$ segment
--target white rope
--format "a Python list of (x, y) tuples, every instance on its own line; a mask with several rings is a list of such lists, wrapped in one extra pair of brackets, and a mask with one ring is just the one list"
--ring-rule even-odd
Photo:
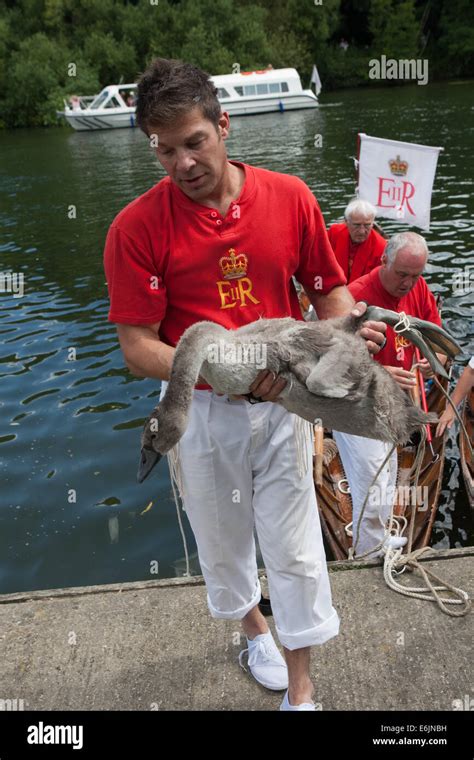
[[(437, 551), (430, 547), (426, 547), (410, 552), (415, 512), (416, 507), (413, 505), (409, 547), (407, 554), (403, 555), (403, 548), (383, 547), (384, 557), (383, 575), (388, 587), (401, 594), (409, 597), (436, 602), (442, 611), (453, 617), (460, 617), (465, 615), (470, 611), (471, 601), (468, 594), (463, 590), (445, 581), (430, 570), (423, 567), (419, 561), (421, 555), (428, 552), (435, 556)], [(389, 528), (382, 542), (376, 547), (356, 558), (360, 560), (377, 549), (382, 547), (386, 539), (387, 534), (401, 537), (406, 529), (408, 522), (404, 516), (394, 516), (392, 507)], [(418, 570), (422, 576), (425, 586), (410, 586), (400, 583), (396, 578), (404, 573), (407, 568), (413, 570)], [(450, 609), (449, 605), (462, 605), (460, 610)], [(352, 534), (350, 522), (345, 528), (348, 535)], [(438, 581), (440, 585), (433, 585), (430, 579)], [(417, 480), (421, 463), (421, 458), (418, 465)], [(349, 558), (354, 559), (353, 555), (350, 549)], [(442, 595), (442, 591), (453, 596)]]
[[(437, 551), (428, 546), (412, 551), (416, 510), (416, 503), (412, 508), (408, 539), (407, 552), (403, 555), (403, 548), (386, 547), (383, 573), (387, 585), (395, 591), (406, 596), (436, 602), (442, 611), (453, 617), (460, 617), (466, 615), (470, 610), (471, 602), (468, 594), (463, 590), (443, 580), (432, 571), (422, 566), (418, 559), (422, 554), (429, 553), (434, 557)], [(424, 426), (421, 431), (421, 444), (418, 449), (410, 475), (414, 472), (414, 487), (417, 488), (426, 446), (427, 434)], [(423, 587), (415, 586), (411, 587), (398, 582), (394, 576), (402, 574), (406, 568), (419, 571), (425, 584)], [(395, 520), (392, 507), (390, 522), (390, 530)], [(450, 609), (448, 605), (463, 605), (459, 610)], [(449, 400), (449, 396), (444, 390), (439, 382), (434, 378), (437, 384)], [(430, 579), (440, 582), (436, 587)], [(443, 596), (441, 592), (446, 592), (452, 596)], [(406, 528), (407, 522), (405, 518), (405, 526), (402, 531)]]
[[(353, 541), (353, 546), (349, 549), (348, 556), (349, 559), (354, 559), (356, 548), (360, 538), (360, 529), (363, 517), (371, 491), (379, 476), (390, 459), (397, 446), (394, 444), (389, 451), (374, 476), (370, 484), (361, 509), (356, 528), (356, 534), (355, 541)], [(381, 549), (389, 534), (386, 530), (383, 538), (378, 544), (362, 554), (358, 555), (357, 558), (359, 560)], [(393, 513), (393, 502), (392, 504), (392, 515)], [(380, 514), (379, 514), (379, 518), (381, 521)], [(352, 526), (352, 533), (354, 529)]]
[[(463, 590), (443, 580), (429, 569), (425, 569), (417, 559), (424, 553), (431, 553), (434, 557), (437, 551), (429, 547), (424, 547), (403, 556), (401, 548), (394, 549), (389, 547), (385, 551), (385, 555), (383, 572), (385, 581), (390, 588), (403, 595), (428, 601), (435, 601), (442, 611), (451, 616), (456, 617), (464, 616), (470, 611), (471, 601), (468, 594)], [(409, 586), (399, 583), (394, 576), (402, 573), (406, 568), (418, 570), (421, 574), (426, 586)], [(461, 609), (457, 610), (448, 608), (448, 605), (462, 605)], [(441, 592), (451, 593), (455, 598), (441, 595)], [(430, 578), (441, 584), (434, 586)]]
[[(390, 588), (406, 596), (436, 602), (442, 611), (453, 617), (462, 617), (470, 611), (471, 601), (467, 592), (443, 580), (432, 571), (423, 567), (418, 559), (424, 553), (436, 554), (436, 550), (426, 547), (412, 551), (416, 509), (416, 504), (412, 506), (412, 511), (408, 538), (407, 553), (403, 556), (403, 547), (393, 548), (386, 544), (388, 536), (401, 537), (408, 525), (407, 519), (402, 516), (395, 517), (393, 512), (396, 499), (393, 499), (389, 523), (381, 542), (357, 557), (358, 561), (379, 550), (384, 552), (384, 579)], [(356, 547), (359, 541), (361, 524), (371, 490), (377, 479), (397, 447), (393, 446), (378, 469), (370, 485), (362, 506), (356, 528), (356, 537), (348, 553), (348, 558), (354, 561)], [(421, 444), (418, 448), (413, 465), (410, 469), (410, 477), (414, 473), (414, 487), (417, 488), (426, 445), (426, 430), (424, 426), (421, 431)], [(426, 586), (412, 587), (399, 583), (394, 576), (401, 576), (407, 568), (419, 571)], [(400, 334), (412, 328), (408, 317), (405, 312), (399, 312), (400, 320), (393, 328), (396, 333)], [(454, 409), (458, 420), (462, 421), (450, 398), (435, 376), (433, 380)], [(354, 536), (354, 526), (352, 521), (344, 526), (347, 536)], [(460, 610), (449, 609), (449, 605), (462, 605)], [(446, 592), (453, 597), (442, 596), (442, 592)], [(430, 579), (440, 582), (436, 587)]]
[[(412, 511), (408, 541), (407, 553), (403, 556), (403, 547), (393, 548), (385, 544), (387, 537), (393, 535), (401, 537), (407, 528), (408, 522), (404, 516), (395, 517), (393, 513), (395, 498), (391, 510), (389, 526), (382, 540), (377, 546), (362, 554), (357, 556), (357, 561), (380, 549), (385, 553), (383, 572), (385, 581), (389, 588), (405, 596), (436, 602), (441, 610), (450, 616), (455, 617), (465, 616), (469, 611), (472, 604), (468, 594), (463, 590), (445, 581), (430, 570), (423, 567), (418, 559), (422, 554), (430, 552), (434, 556), (437, 552), (429, 546), (417, 550), (411, 551), (415, 523), (416, 505), (412, 506)], [(426, 586), (417, 586), (411, 587), (397, 581), (395, 577), (402, 574), (407, 568), (419, 571)], [(361, 522), (367, 503), (370, 490), (394, 450), (394, 446), (377, 472), (370, 486), (361, 511), (357, 526), (357, 537), (353, 546), (349, 551), (349, 559), (354, 559), (355, 548), (358, 541)], [(421, 444), (418, 450), (411, 471), (415, 470), (414, 480), (415, 488), (418, 482), (426, 444), (426, 432), (423, 427)], [(353, 532), (353, 524), (349, 523), (345, 528), (348, 535)], [(449, 605), (462, 605), (460, 610), (451, 609)], [(440, 585), (433, 585), (430, 579), (438, 581)], [(400, 522), (404, 523), (402, 528)]]
[(409, 317), (406, 313), (402, 311), (399, 314), (400, 319), (393, 328), (395, 333), (400, 334), (412, 328), (412, 326), (410, 322)]

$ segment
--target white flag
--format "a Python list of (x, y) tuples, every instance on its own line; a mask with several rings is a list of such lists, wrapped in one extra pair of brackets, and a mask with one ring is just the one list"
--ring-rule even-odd
[(358, 196), (372, 203), (377, 208), (377, 215), (397, 220), (403, 223), (416, 226), (429, 231), (430, 221), (431, 196), (439, 152), (444, 148), (427, 146), (373, 137), (360, 133), (359, 177)]
[(311, 84), (315, 83), (315, 88), (316, 96), (318, 96), (321, 90), (322, 86), (318, 71), (316, 66), (314, 63), (310, 82), (310, 86), (311, 88)]

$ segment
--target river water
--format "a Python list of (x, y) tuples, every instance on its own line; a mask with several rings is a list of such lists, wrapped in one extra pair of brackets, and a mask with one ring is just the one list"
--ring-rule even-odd
[[(109, 224), (121, 208), (164, 176), (141, 132), (130, 129), (80, 134), (66, 128), (7, 131), (0, 133), (1, 228), (0, 271), (24, 274), (24, 297), (0, 291), (0, 593), (175, 576), (183, 573), (183, 549), (165, 460), (140, 487), (135, 480), (142, 422), (155, 404), (159, 390), (156, 381), (133, 378), (124, 367), (113, 324), (107, 322), (108, 301), (102, 264), (103, 245)], [(317, 196), (327, 223), (338, 220), (354, 189), (353, 161), (357, 132), (444, 147), (439, 160), (433, 196), (431, 230), (426, 235), (432, 253), (426, 277), (434, 292), (444, 295), (444, 321), (468, 354), (474, 352), (473, 293), (469, 267), (474, 266), (472, 173), (474, 84), (464, 83), (346, 91), (322, 96), (319, 110), (234, 118), (228, 148), (229, 158), (301, 177)], [(451, 434), (440, 508), (433, 536), (433, 546), (442, 548), (472, 545), (472, 521), (460, 475), (456, 437)], [(472, 288), (463, 294), (453, 292), (453, 274), (467, 275)], [(381, 220), (386, 233), (405, 229), (396, 222)], [(191, 531), (185, 526), (191, 555), (196, 553)], [(322, 147), (314, 147), (316, 133), (322, 135)], [(197, 559), (192, 555), (192, 571), (198, 571)]]

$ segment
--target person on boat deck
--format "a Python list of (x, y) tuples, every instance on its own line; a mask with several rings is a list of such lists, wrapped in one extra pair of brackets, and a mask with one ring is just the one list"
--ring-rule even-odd
[[(228, 160), (225, 145), (230, 126), (228, 113), (222, 113), (216, 90), (207, 74), (192, 64), (159, 58), (150, 64), (138, 83), (137, 122), (148, 137), (154, 139), (157, 158), (168, 175), (118, 214), (108, 231), (104, 261), (111, 304), (109, 320), (116, 323), (125, 361), (133, 375), (161, 379), (164, 395), (176, 345), (185, 329), (199, 320), (208, 320), (233, 329), (261, 318), (302, 317), (292, 276), (304, 285), (320, 319), (350, 313), (355, 304), (332, 251), (318, 202), (301, 179)], [(254, 679), (271, 690), (286, 690), (281, 710), (315, 710), (309, 667), (311, 646), (325, 642), (338, 634), (339, 620), (332, 603), (312, 473), (312, 427), (274, 402), (287, 383), (267, 370), (256, 371), (251, 391), (262, 403), (252, 404), (246, 399), (218, 395), (202, 382), (195, 388), (187, 430), (174, 453), (183, 505), (195, 536), (211, 614), (215, 618), (241, 620), (247, 639), (248, 665)], [(286, 664), (258, 607), (261, 593), (257, 570), (254, 526), (266, 567), (277, 634), (284, 648)], [(360, 331), (373, 353), (384, 343), (384, 325), (367, 321)]]
[(328, 232), (330, 241), (338, 262), (343, 269), (349, 283), (368, 273), (380, 265), (382, 254), (388, 241), (374, 229), (374, 223), (376, 211), (375, 207), (367, 201), (359, 199), (353, 199), (347, 206), (344, 213), (345, 222), (331, 225)]
[[(413, 232), (405, 232), (394, 235), (387, 244), (381, 265), (349, 285), (349, 289), (356, 300), (364, 300), (369, 304), (408, 314), (441, 325), (441, 320), (435, 300), (422, 275), (428, 259), (428, 247), (423, 237)], [(351, 491), (353, 510), (353, 547), (357, 536), (357, 527), (363, 504), (374, 477), (389, 452), (391, 445), (383, 442), (333, 431)], [(391, 537), (385, 538), (385, 524), (390, 515), (397, 479), (397, 455), (396, 449), (383, 469), (370, 493), (360, 525), (359, 539), (354, 547), (356, 555), (371, 553), (367, 556), (377, 556), (383, 553), (383, 548), (374, 550), (384, 540), (394, 548), (405, 545), (406, 538)], [(404, 390), (408, 390), (416, 385), (415, 373), (411, 371), (414, 363), (414, 347), (403, 337), (403, 333), (396, 334), (392, 328), (387, 327), (387, 343), (374, 358), (382, 364)], [(419, 365), (424, 378), (432, 377), (433, 373), (427, 360), (422, 358)], [(438, 358), (444, 364), (447, 357), (437, 353)]]
[(80, 98), (78, 96), (74, 95), (70, 97), (70, 104), (72, 109), (75, 110), (81, 110)]
[[(474, 387), (474, 356), (472, 356), (468, 364), (464, 369), (451, 396), (451, 399), (455, 406), (459, 406)], [(445, 410), (439, 419), (438, 425), (436, 429), (436, 437), (441, 436), (446, 429), (450, 429), (455, 419), (455, 414), (452, 406), (448, 404)]]

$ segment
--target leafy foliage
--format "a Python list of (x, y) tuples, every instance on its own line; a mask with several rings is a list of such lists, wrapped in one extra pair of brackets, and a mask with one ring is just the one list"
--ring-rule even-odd
[[(304, 82), (308, 82), (313, 62), (317, 63), (325, 89), (372, 84), (368, 77), (368, 60), (373, 57), (414, 58), (422, 54), (430, 59), (430, 73), (439, 77), (474, 76), (474, 5), (471, 0), (288, 0), (90, 0), (0, 0), (0, 126), (31, 126), (56, 124), (55, 110), (62, 108), (63, 98), (73, 94), (92, 95), (111, 82), (133, 82), (154, 56), (179, 58), (196, 63), (211, 74), (230, 73), (237, 62), (243, 70), (266, 67), (270, 62), (276, 68), (292, 66), (298, 68)], [(347, 50), (339, 46), (342, 37), (350, 44)]]

